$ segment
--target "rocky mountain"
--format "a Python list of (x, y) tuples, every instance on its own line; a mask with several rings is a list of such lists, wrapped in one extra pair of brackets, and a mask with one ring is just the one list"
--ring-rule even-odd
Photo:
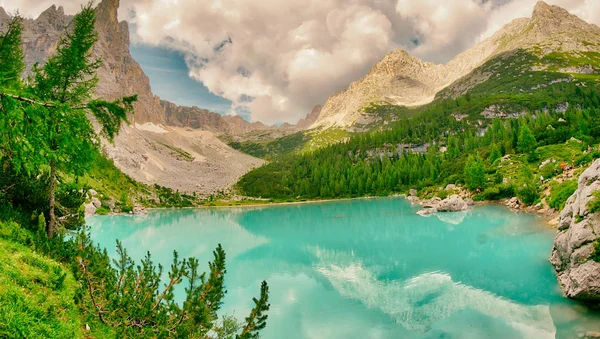
[(593, 260), (593, 256), (600, 257), (600, 213), (591, 209), (590, 203), (597, 198), (596, 194), (600, 189), (600, 160), (596, 160), (587, 170), (583, 172), (578, 181), (578, 187), (574, 194), (567, 200), (565, 207), (559, 216), (558, 233), (554, 242), (554, 247), (552, 252), (551, 261), (557, 272), (559, 281), (568, 297), (587, 301), (600, 302), (600, 263)]
[[(517, 50), (528, 50), (537, 55), (544, 55), (551, 52), (592, 51), (600, 51), (600, 27), (589, 24), (559, 7), (549, 5), (541, 1), (536, 4), (531, 18), (517, 19), (506, 25), (491, 37), (479, 43), (475, 47), (460, 54), (446, 64), (436, 64), (429, 62), (424, 62), (402, 50), (393, 51), (371, 69), (369, 73), (361, 79), (351, 84), (348, 89), (334, 94), (327, 100), (316, 122), (310, 128), (349, 127), (361, 119), (364, 107), (371, 103), (384, 103), (407, 106), (416, 106), (431, 102), (439, 91), (456, 82), (484, 63), (504, 53)], [(455, 85), (455, 94), (462, 94), (476, 84), (488, 79), (492, 74), (481, 74)]]
[[(182, 191), (209, 194), (225, 190), (235, 183), (239, 177), (251, 169), (260, 165), (263, 161), (241, 153), (231, 148), (215, 136), (225, 133), (236, 133), (254, 128), (263, 128), (263, 124), (252, 124), (236, 119), (226, 119), (217, 114), (196, 108), (180, 107), (162, 100), (152, 94), (149, 80), (139, 65), (132, 57), (129, 50), (129, 28), (127, 22), (118, 20), (119, 0), (103, 0), (97, 5), (96, 26), (99, 38), (94, 48), (94, 57), (102, 59), (102, 64), (97, 73), (99, 78), (96, 96), (107, 99), (113, 99), (128, 95), (138, 94), (138, 101), (135, 105), (135, 113), (130, 119), (130, 125), (123, 127), (113, 144), (104, 145), (107, 154), (123, 172), (144, 183), (157, 184)], [(37, 62), (43, 63), (55, 51), (60, 37), (70, 25), (73, 17), (65, 14), (62, 7), (51, 6), (35, 19), (25, 19), (24, 24), (23, 40), (26, 63), (29, 69)], [(11, 17), (0, 7), (0, 31)]]
[[(117, 18), (117, 12), (119, 5), (119, 0), (104, 0), (98, 4), (96, 28), (100, 38), (94, 48), (94, 57), (103, 59), (102, 65), (98, 71), (99, 82), (96, 92), (96, 96), (108, 99), (113, 99), (127, 95), (138, 94), (138, 101), (135, 105), (135, 114), (132, 119), (132, 123), (159, 122), (163, 121), (163, 113), (159, 104), (152, 94), (149, 80), (139, 65), (132, 57), (129, 52), (129, 30), (128, 25), (125, 21), (119, 22)], [(60, 37), (68, 27), (72, 20), (72, 16), (66, 15), (62, 7), (57, 7), (53, 5), (34, 19), (25, 19), (23, 36), (26, 61), (29, 70), (37, 62), (43, 63), (55, 50)], [(0, 28), (10, 18), (2, 8), (0, 12)]]

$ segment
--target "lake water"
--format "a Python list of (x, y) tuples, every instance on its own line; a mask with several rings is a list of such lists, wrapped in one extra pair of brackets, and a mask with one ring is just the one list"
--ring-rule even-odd
[(514, 213), (500, 206), (479, 206), (469, 211), (421, 217), (414, 213), (418, 210), (403, 199), (383, 198), (322, 203), (258, 207), (155, 211), (145, 216), (104, 216), (87, 219), (92, 228), (92, 238), (115, 255), (115, 239), (120, 239), (134, 259), (140, 259), (150, 250), (155, 261), (169, 267), (174, 249), (183, 257), (195, 256), (205, 263), (212, 258), (212, 251), (220, 242), (227, 253), (228, 274), (226, 280), (228, 290), (223, 311), (243, 319), (252, 305), (251, 298), (258, 295), (260, 282), (267, 279), (271, 292), (268, 324), (262, 335), (264, 339), (374, 338), (572, 338), (586, 330), (600, 330), (600, 315), (574, 302), (563, 298), (549, 261), (555, 230), (545, 226), (538, 216)]

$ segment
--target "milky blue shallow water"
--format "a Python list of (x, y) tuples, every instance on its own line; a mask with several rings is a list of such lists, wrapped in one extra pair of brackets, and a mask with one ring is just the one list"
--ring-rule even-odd
[(115, 239), (120, 239), (133, 257), (139, 260), (149, 249), (155, 261), (169, 267), (174, 249), (183, 257), (195, 256), (207, 263), (216, 244), (222, 243), (228, 258), (227, 295), (223, 311), (243, 318), (252, 305), (251, 298), (258, 294), (260, 281), (266, 279), (270, 286), (271, 311), (263, 339), (383, 338), (571, 338), (585, 330), (600, 330), (600, 315), (562, 297), (551, 266), (548, 261), (555, 231), (549, 228), (536, 216), (514, 213), (500, 206), (480, 206), (469, 211), (421, 217), (414, 213), (418, 210), (402, 199), (384, 198), (283, 206), (155, 211), (146, 216), (104, 216), (87, 219), (92, 228), (92, 238), (114, 255)]

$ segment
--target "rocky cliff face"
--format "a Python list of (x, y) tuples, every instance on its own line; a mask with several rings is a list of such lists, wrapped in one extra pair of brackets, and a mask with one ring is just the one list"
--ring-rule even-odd
[(557, 273), (559, 282), (563, 287), (567, 296), (573, 298), (591, 302), (600, 303), (600, 263), (592, 260), (591, 258), (595, 251), (595, 247), (600, 238), (600, 213), (590, 213), (589, 202), (595, 198), (594, 193), (600, 190), (600, 160), (596, 160), (580, 177), (578, 181), (578, 188), (572, 196), (568, 199), (565, 207), (559, 216), (558, 233), (555, 239), (551, 259)]
[[(107, 154), (123, 172), (144, 183), (157, 184), (186, 192), (209, 194), (226, 190), (244, 174), (254, 167), (261, 165), (263, 161), (233, 150), (215, 136), (235, 129), (220, 115), (196, 108), (179, 107), (167, 102), (162, 102), (152, 94), (148, 78), (129, 52), (129, 31), (127, 22), (119, 22), (117, 16), (119, 0), (102, 0), (97, 7), (96, 28), (99, 38), (93, 52), (95, 58), (101, 58), (103, 62), (98, 72), (99, 82), (95, 96), (107, 99), (114, 99), (127, 95), (138, 94), (138, 101), (135, 105), (135, 114), (130, 119), (131, 125), (123, 126), (113, 143), (104, 145)], [(62, 7), (51, 6), (37, 18), (24, 20), (24, 49), (28, 70), (37, 62), (42, 63), (55, 52), (60, 37), (72, 22), (73, 17), (65, 15)], [(0, 7), (0, 31), (10, 18)], [(179, 127), (193, 127), (198, 130), (191, 130)], [(171, 122), (171, 128), (164, 125)], [(252, 126), (260, 125), (245, 123)]]
[[(129, 30), (128, 25), (125, 21), (119, 22), (117, 16), (119, 0), (104, 0), (97, 5), (97, 17), (96, 27), (100, 38), (94, 48), (94, 57), (103, 59), (102, 65), (98, 71), (99, 82), (95, 96), (107, 99), (115, 99), (127, 95), (138, 94), (138, 101), (135, 105), (135, 114), (131, 122), (139, 123), (150, 122), (163, 123), (163, 112), (158, 102), (152, 94), (149, 80), (139, 65), (131, 56), (129, 50)], [(42, 63), (56, 51), (57, 44), (61, 35), (70, 24), (73, 17), (65, 14), (62, 7), (57, 7), (53, 5), (34, 19), (25, 19), (24, 24), (24, 30), (23, 34), (25, 58), (28, 69), (38, 62)], [(0, 28), (9, 18), (3, 9), (0, 15)]]
[(336, 93), (327, 100), (318, 119), (311, 128), (325, 128), (333, 126), (348, 127), (359, 121), (365, 106), (371, 103), (385, 103), (409, 106), (421, 105), (432, 101), (438, 92), (469, 73), (488, 60), (500, 54), (518, 49), (536, 49), (536, 53), (541, 54), (556, 51), (600, 51), (600, 27), (589, 24), (559, 7), (540, 2), (535, 7), (531, 18), (517, 19), (506, 25), (497, 33), (456, 57), (444, 66), (422, 61), (409, 55), (404, 50), (396, 50), (387, 55), (383, 60), (373, 67), (367, 75), (358, 81), (351, 84), (347, 90)]

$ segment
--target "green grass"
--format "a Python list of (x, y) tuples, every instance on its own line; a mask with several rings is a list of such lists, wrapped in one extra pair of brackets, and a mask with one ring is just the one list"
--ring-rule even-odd
[[(83, 326), (80, 313), (74, 302), (76, 283), (70, 271), (52, 260), (37, 254), (25, 246), (0, 238), (0, 338), (83, 338)], [(0, 228), (10, 227), (3, 223), (0, 223)]]
[(303, 146), (300, 153), (309, 153), (321, 148), (341, 141), (348, 137), (350, 134), (347, 130), (343, 129), (335, 128), (330, 128), (325, 130), (319, 131), (312, 134), (312, 138)]
[(232, 141), (227, 144), (233, 148), (242, 152), (258, 158), (267, 159), (272, 159), (285, 154), (289, 154), (297, 152), (304, 148), (302, 147), (311, 140), (312, 136), (304, 133), (305, 132), (298, 132), (296, 133), (275, 139), (268, 139), (257, 141), (236, 142)]

